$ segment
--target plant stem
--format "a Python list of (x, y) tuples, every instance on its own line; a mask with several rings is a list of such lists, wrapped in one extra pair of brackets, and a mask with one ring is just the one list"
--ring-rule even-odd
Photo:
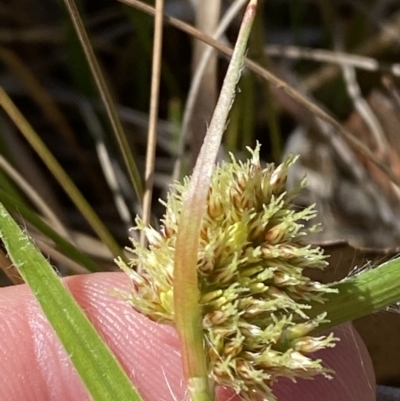
[(239, 79), (249, 35), (256, 10), (257, 0), (251, 0), (247, 7), (234, 52), (226, 75), (218, 102), (197, 161), (183, 204), (183, 209), (180, 217), (176, 243), (174, 274), (174, 309), (176, 326), (181, 340), (183, 368), (189, 391), (189, 400), (194, 401), (208, 401), (214, 399), (209, 388), (208, 369), (205, 350), (202, 323), (202, 315), (199, 305), (198, 272), (197, 265), (199, 241), (202, 219), (206, 211), (208, 194), (214, 165), (228, 116), (235, 94), (236, 86)]
[(333, 284), (332, 287), (338, 289), (338, 293), (331, 293), (326, 296), (327, 300), (324, 304), (313, 304), (310, 313), (311, 317), (326, 312), (329, 322), (322, 324), (318, 327), (318, 332), (332, 328), (338, 325), (384, 309), (389, 306), (400, 302), (400, 258), (385, 263), (376, 268), (361, 273), (353, 277), (349, 277), (338, 283)]
[(131, 151), (113, 100), (102, 71), (94, 53), (93, 49), (77, 7), (74, 0), (64, 0), (65, 5), (70, 16), (87, 61), (106, 111), (108, 119), (119, 146), (133, 187), (139, 201), (143, 199), (143, 186), (138, 168), (134, 159)]

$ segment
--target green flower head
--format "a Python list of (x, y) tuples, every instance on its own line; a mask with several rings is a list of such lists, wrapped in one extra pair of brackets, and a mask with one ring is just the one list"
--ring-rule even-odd
[[(304, 276), (304, 268), (323, 269), (327, 264), (321, 249), (305, 245), (302, 241), (308, 232), (302, 222), (313, 218), (316, 214), (312, 207), (297, 211), (291, 204), (300, 188), (286, 192), (285, 185), (288, 169), (297, 158), (288, 156), (278, 168), (272, 164), (261, 166), (258, 145), (247, 162), (240, 162), (231, 155), (231, 162), (222, 162), (214, 171), (208, 198), (207, 212), (203, 218), (198, 256), (198, 283), (201, 296), (198, 303), (202, 311), (205, 345), (208, 355), (209, 377), (218, 384), (233, 388), (244, 400), (275, 399), (270, 386), (280, 377), (295, 378), (311, 378), (319, 373), (328, 376), (329, 371), (322, 366), (321, 361), (313, 358), (311, 354), (320, 349), (335, 345), (333, 335), (313, 337), (308, 334), (324, 321), (324, 314), (312, 319), (307, 316), (310, 301), (323, 302), (325, 294), (334, 290)], [(136, 230), (144, 230), (150, 246), (146, 249), (133, 239), (132, 257), (129, 267), (119, 260), (118, 265), (129, 274), (133, 283), (132, 294), (127, 298), (133, 307), (154, 321), (174, 325), (173, 286), (174, 252), (183, 197), (189, 182), (187, 178), (182, 184), (176, 183), (165, 204), (166, 211), (160, 232), (145, 226), (138, 217)]]

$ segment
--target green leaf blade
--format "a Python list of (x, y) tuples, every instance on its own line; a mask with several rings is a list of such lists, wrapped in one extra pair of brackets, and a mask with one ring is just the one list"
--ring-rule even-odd
[(142, 399), (117, 360), (103, 341), (63, 283), (41, 253), (36, 249), (27, 236), (18, 226), (0, 202), (0, 236), (4, 243), (10, 257), (21, 275), (32, 291), (64, 347), (94, 401), (106, 401), (123, 400), (142, 401)]

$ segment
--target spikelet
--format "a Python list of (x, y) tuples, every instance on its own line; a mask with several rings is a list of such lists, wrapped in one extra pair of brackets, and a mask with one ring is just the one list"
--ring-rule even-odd
[[(247, 162), (239, 162), (231, 155), (231, 162), (218, 165), (214, 171), (208, 198), (207, 212), (202, 221), (198, 259), (198, 280), (201, 296), (199, 303), (202, 311), (205, 342), (207, 348), (210, 378), (220, 385), (232, 388), (246, 401), (253, 401), (261, 399), (276, 400), (270, 387), (277, 378), (311, 378), (319, 374), (329, 375), (329, 371), (322, 366), (321, 361), (313, 358), (310, 354), (320, 349), (334, 346), (336, 340), (333, 335), (313, 337), (308, 334), (326, 319), (324, 314), (312, 319), (307, 316), (310, 301), (324, 302), (324, 294), (334, 290), (303, 275), (304, 268), (323, 269), (327, 264), (321, 249), (304, 245), (301, 241), (308, 232), (301, 222), (314, 218), (316, 211), (311, 207), (296, 212), (291, 204), (299, 189), (286, 192), (285, 185), (288, 169), (297, 159), (289, 156), (278, 168), (271, 164), (261, 167), (258, 145)], [(137, 230), (144, 230), (150, 245), (146, 249), (133, 239), (133, 256), (128, 266), (120, 259), (117, 263), (132, 278), (133, 288), (128, 300), (133, 307), (154, 321), (174, 325), (173, 290), (173, 273), (176, 238), (183, 197), (189, 183), (187, 178), (182, 184), (176, 183), (165, 204), (166, 211), (160, 232), (144, 225), (140, 218), (136, 218)], [(134, 268), (140, 264), (142, 268), (140, 275)]]

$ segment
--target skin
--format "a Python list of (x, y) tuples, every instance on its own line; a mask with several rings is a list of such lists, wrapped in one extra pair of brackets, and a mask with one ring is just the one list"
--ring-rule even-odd
[[(172, 328), (154, 323), (140, 315), (111, 293), (112, 288), (127, 292), (130, 285), (126, 275), (118, 273), (101, 273), (67, 278), (65, 282), (89, 318), (116, 355), (146, 401), (184, 401), (186, 395), (179, 352), (179, 343), (176, 333)], [(0, 288), (0, 399), (11, 401), (84, 401), (90, 399), (59, 342), (26, 285)], [(350, 324), (336, 329), (336, 335), (341, 338), (335, 349), (319, 352), (317, 356), (323, 359), (325, 365), (335, 371), (332, 381), (319, 377), (312, 381), (299, 380), (296, 384), (282, 379), (273, 387), (280, 401), (375, 401), (375, 382), (371, 362), (364, 345)], [(218, 401), (240, 401), (230, 390), (218, 389)]]

